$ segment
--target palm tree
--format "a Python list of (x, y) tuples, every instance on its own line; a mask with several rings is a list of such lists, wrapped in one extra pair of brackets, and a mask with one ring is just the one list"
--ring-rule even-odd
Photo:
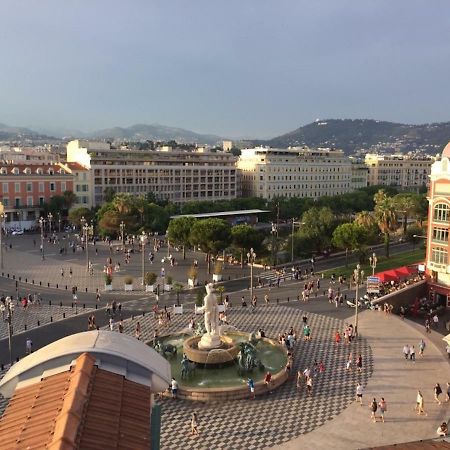
[(395, 207), (394, 203), (393, 198), (387, 196), (384, 190), (379, 190), (374, 196), (375, 205), (375, 209), (374, 209), (378, 227), (384, 236), (384, 241), (386, 253), (386, 257), (389, 258), (390, 231), (395, 230), (397, 222), (395, 211)]
[(355, 218), (354, 221), (357, 225), (360, 225), (366, 228), (370, 228), (374, 226), (376, 223), (375, 217), (374, 216), (371, 212), (367, 211), (362, 211), (358, 213), (357, 213)]
[(394, 205), (396, 208), (397, 212), (402, 214), (403, 224), (403, 234), (406, 236), (407, 228), (408, 217), (413, 214), (416, 208), (416, 203), (410, 194), (401, 193), (396, 195), (393, 199)]

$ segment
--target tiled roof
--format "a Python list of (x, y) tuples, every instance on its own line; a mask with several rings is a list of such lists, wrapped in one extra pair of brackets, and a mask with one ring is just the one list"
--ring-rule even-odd
[(69, 168), (69, 169), (79, 171), (88, 171), (90, 170), (77, 162), (67, 162), (63, 164)]
[(150, 425), (151, 393), (149, 387), (127, 380), (123, 376), (95, 367), (95, 357), (85, 352), (77, 358), (76, 363), (70, 370), (46, 377), (28, 386), (17, 388), (0, 420), (0, 446), (2, 450), (37, 449), (129, 449), (137, 450), (150, 448)]

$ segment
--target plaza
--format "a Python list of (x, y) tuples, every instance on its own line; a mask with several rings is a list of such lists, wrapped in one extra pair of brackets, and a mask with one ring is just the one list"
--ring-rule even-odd
[[(433, 402), (433, 386), (437, 381), (444, 387), (450, 376), (439, 333), (425, 336), (423, 328), (412, 322), (376, 311), (362, 310), (359, 316), (360, 337), (353, 343), (336, 345), (334, 339), (335, 332), (354, 322), (354, 309), (328, 303), (326, 292), (330, 285), (335, 291), (339, 286), (324, 278), (318, 293), (305, 302), (296, 299), (304, 283), (290, 278), (277, 286), (268, 287), (273, 272), (255, 272), (268, 282), (253, 291), (259, 300), (254, 312), (250, 307), (243, 308), (240, 301), (242, 296), (249, 300), (248, 279), (238, 266), (230, 269), (230, 280), (223, 283), (232, 305), (227, 312), (228, 323), (243, 331), (252, 332), (262, 328), (268, 337), (275, 338), (292, 327), (301, 335), (302, 317), (307, 315), (313, 338), (309, 343), (299, 338), (293, 352), (294, 363), (287, 380), (279, 389), (258, 396), (253, 400), (233, 400), (221, 403), (192, 401), (168, 398), (157, 399), (162, 411), (161, 449), (255, 449), (337, 448), (354, 449), (399, 442), (434, 438), (437, 426), (449, 417), (448, 402), (439, 406)], [(85, 273), (85, 255), (81, 252), (74, 256), (60, 256), (57, 251), (48, 251), (43, 263), (40, 253), (34, 249), (31, 236), (8, 237), (13, 246), (4, 255), (9, 258), (4, 267), (11, 277), (0, 279), (5, 294), (15, 289), (12, 276), (33, 277), (35, 284), (19, 282), (20, 293), (40, 291), (44, 301), (42, 306), (33, 305), (26, 311), (16, 306), (14, 345), (17, 355), (24, 356), (26, 337), (31, 337), (38, 347), (69, 333), (87, 330), (87, 316), (95, 315), (97, 323), (105, 330), (109, 327), (105, 304), (115, 300), (122, 303), (122, 312), (114, 317), (114, 330), (118, 333), (118, 321), (123, 318), (123, 332), (134, 337), (137, 321), (141, 327), (141, 340), (151, 342), (155, 328), (161, 336), (185, 329), (193, 317), (199, 320), (194, 311), (195, 293), (188, 289), (180, 295), (184, 310), (183, 315), (172, 315), (170, 323), (161, 326), (154, 314), (155, 298), (141, 291), (126, 293), (121, 290), (103, 294), (99, 303), (95, 298), (95, 284), (85, 281), (94, 279), (103, 284), (101, 272), (91, 277)], [(315, 361), (324, 363), (325, 371), (314, 376), (312, 396), (308, 396), (304, 386), (299, 393), (296, 386), (296, 373), (313, 367)], [(385, 423), (371, 423), (368, 403), (373, 398), (385, 398), (388, 405)], [(427, 343), (424, 359), (417, 358), (415, 363), (404, 360), (401, 350), (405, 343), (417, 346), (423, 336)], [(425, 398), (426, 417), (419, 416), (413, 411), (417, 389), (421, 389)], [(363, 362), (363, 372), (345, 370), (349, 354), (355, 359), (361, 353)], [(73, 270), (72, 278), (64, 277), (69, 289), (55, 286), (61, 282), (60, 268), (70, 264)], [(190, 437), (190, 419), (192, 412), (198, 413), (200, 437)], [(98, 242), (98, 254), (93, 261), (99, 265), (109, 254), (109, 248)], [(159, 308), (171, 308), (175, 300), (174, 294), (160, 296)], [(74, 284), (79, 285), (78, 310), (74, 310), (70, 287)], [(140, 254), (136, 254), (127, 271), (140, 274)], [(356, 383), (361, 383), (364, 389), (362, 408), (355, 400)], [(0, 348), (5, 362), (6, 327), (3, 323), (0, 338)], [(195, 256), (204, 265), (200, 254), (189, 254), (185, 263), (188, 267)], [(184, 277), (184, 269), (174, 267), (174, 276)], [(342, 285), (341, 292), (350, 297), (355, 292)], [(154, 272), (159, 271), (163, 263), (155, 263)], [(266, 293), (270, 299), (269, 305), (263, 304)], [(2, 410), (7, 404), (2, 399), (0, 406)], [(206, 266), (201, 268), (207, 280)], [(42, 287), (35, 283), (41, 277)], [(27, 321), (27, 330), (22, 329)]]

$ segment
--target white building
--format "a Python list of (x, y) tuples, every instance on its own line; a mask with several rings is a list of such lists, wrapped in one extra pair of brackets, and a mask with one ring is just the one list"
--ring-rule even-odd
[(429, 186), (429, 176), (431, 172), (431, 166), (434, 162), (434, 158), (428, 157), (414, 157), (412, 158), (402, 154), (387, 155), (373, 154), (367, 154), (365, 158), (365, 162), (369, 170), (369, 176), (368, 185), (374, 185), (393, 186), (408, 191), (417, 191), (424, 186)]
[(207, 200), (213, 201), (234, 199), (238, 196), (239, 184), (236, 166), (236, 157), (230, 154), (225, 153), (202, 151), (184, 151), (166, 147), (161, 151), (114, 149), (108, 143), (77, 140), (67, 143), (67, 162), (76, 162), (89, 169), (90, 183), (92, 187), (92, 204), (95, 206), (103, 203), (105, 190), (109, 187), (117, 193), (131, 193), (135, 195), (143, 195), (149, 192), (153, 192), (158, 199), (171, 201), (178, 204), (190, 201)]
[(339, 195), (353, 190), (352, 181), (352, 165), (350, 160), (342, 151), (322, 148), (317, 149), (299, 148), (279, 149), (262, 147), (243, 149), (237, 165), (241, 171), (242, 195), (249, 197), (255, 196), (270, 199), (281, 196), (286, 197), (304, 197), (319, 198), (323, 196)]

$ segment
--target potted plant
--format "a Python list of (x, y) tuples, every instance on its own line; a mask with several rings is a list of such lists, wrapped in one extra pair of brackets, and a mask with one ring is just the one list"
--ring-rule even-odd
[(219, 292), (220, 296), (218, 307), (218, 312), (225, 312), (225, 306), (223, 303), (223, 294), (225, 290), (225, 287), (222, 285), (217, 287), (216, 291)]
[(194, 288), (198, 283), (197, 277), (198, 273), (198, 271), (196, 267), (195, 266), (191, 266), (188, 271), (188, 285), (190, 288)]
[(213, 276), (213, 280), (214, 282), (218, 282), (222, 281), (222, 279), (223, 263), (220, 261), (216, 261), (214, 268)]
[(166, 284), (164, 286), (164, 291), (169, 292), (170, 292), (172, 288), (173, 278), (173, 277), (169, 275), (165, 277), (165, 282)]
[(203, 312), (201, 309), (203, 306), (204, 300), (205, 294), (206, 296), (206, 291), (205, 287), (200, 287), (202, 288), (199, 288), (196, 295), (195, 306), (195, 314), (203, 314)]
[(183, 314), (183, 305), (180, 305), (180, 298), (179, 298), (181, 291), (182, 293), (183, 288), (182, 284), (181, 284), (177, 282), (173, 284), (173, 290), (174, 290), (176, 294), (176, 298), (177, 302), (175, 306), (174, 304), (174, 314)]
[(104, 290), (107, 291), (112, 291), (112, 276), (109, 274), (105, 274), (104, 279), (105, 283), (104, 286)]
[(133, 291), (133, 278), (130, 276), (126, 276), (124, 282), (124, 290), (127, 291)]
[(157, 279), (157, 275), (155, 273), (151, 272), (146, 272), (144, 277), (145, 291), (148, 292), (154, 292), (154, 285)]

